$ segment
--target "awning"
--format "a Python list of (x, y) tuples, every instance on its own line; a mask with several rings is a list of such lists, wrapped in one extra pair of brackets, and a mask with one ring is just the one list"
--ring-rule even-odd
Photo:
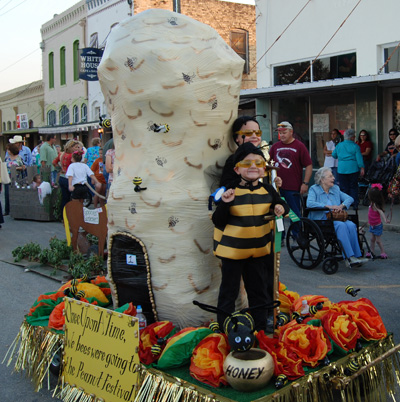
[(392, 73), (363, 76), (317, 81), (283, 85), (278, 86), (240, 90), (240, 99), (253, 98), (279, 96), (285, 95), (286, 96), (292, 93), (301, 94), (307, 94), (324, 90), (353, 89), (362, 86), (373, 85), (381, 87), (389, 87), (395, 85), (400, 86), (400, 72), (392, 72)]
[(76, 124), (72, 124), (65, 126), (52, 126), (40, 127), (39, 130), (39, 134), (53, 134), (72, 133), (85, 131), (94, 130), (101, 128), (98, 122), (96, 120), (96, 122)]
[(7, 135), (12, 136), (17, 135), (21, 135), (33, 133), (38, 133), (39, 128), (35, 127), (36, 128), (24, 129), (20, 129), (4, 131), (0, 134), (4, 136)]

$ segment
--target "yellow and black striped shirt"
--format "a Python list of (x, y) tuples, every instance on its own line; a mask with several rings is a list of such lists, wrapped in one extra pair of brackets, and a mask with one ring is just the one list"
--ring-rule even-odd
[(213, 220), (216, 226), (214, 232), (214, 255), (220, 258), (227, 258), (237, 260), (241, 259), (261, 257), (271, 253), (272, 234), (271, 229), (272, 225), (264, 220), (264, 216), (268, 214), (273, 213), (273, 209), (276, 204), (282, 204), (287, 212), (289, 209), (287, 205), (270, 185), (264, 185), (260, 184), (251, 190), (247, 187), (239, 186), (235, 188), (235, 198), (232, 203), (228, 204), (221, 202), (214, 213)]

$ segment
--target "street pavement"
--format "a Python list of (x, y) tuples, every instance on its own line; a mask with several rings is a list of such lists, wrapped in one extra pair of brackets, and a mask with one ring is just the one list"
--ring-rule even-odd
[[(286, 248), (282, 249), (281, 256), (280, 279), (289, 289), (297, 292), (301, 295), (312, 294), (324, 295), (334, 302), (353, 299), (343, 291), (348, 284), (361, 289), (357, 297), (368, 297), (378, 309), (389, 332), (395, 333), (395, 342), (400, 343), (400, 307), (398, 302), (400, 293), (400, 232), (400, 206), (395, 206), (392, 223), (383, 234), (383, 242), (389, 259), (370, 261), (361, 267), (353, 269), (346, 268), (343, 262), (339, 262), (339, 271), (333, 275), (325, 275), (320, 266), (312, 270), (301, 269), (295, 265), (288, 255)], [(2, 361), (9, 347), (16, 336), (25, 315), (38, 296), (43, 293), (56, 290), (61, 282), (27, 271), (22, 267), (9, 263), (12, 250), (31, 241), (48, 248), (50, 238), (56, 236), (60, 239), (65, 239), (65, 232), (62, 224), (58, 222), (42, 222), (15, 220), (7, 216), (0, 232), (0, 273), (1, 277), (0, 288), (1, 301), (0, 306), (0, 317), (2, 325), (0, 340), (0, 362)], [(13, 365), (7, 367), (4, 362), (0, 367), (0, 401), (5, 402), (17, 401), (22, 402), (55, 402), (46, 388), (38, 393), (34, 392), (33, 385), (23, 374), (13, 373)], [(359, 213), (360, 223), (366, 220), (367, 208), (362, 206)], [(53, 377), (52, 386), (56, 385)]]

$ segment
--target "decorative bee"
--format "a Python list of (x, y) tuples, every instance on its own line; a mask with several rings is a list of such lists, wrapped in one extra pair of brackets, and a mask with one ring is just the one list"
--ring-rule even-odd
[(361, 289), (354, 289), (354, 287), (350, 285), (349, 285), (345, 288), (345, 292), (353, 297), (356, 297), (358, 293)]
[(180, 220), (176, 217), (173, 216), (169, 217), (168, 222), (169, 226), (168, 226), (169, 228), (173, 227), (177, 226), (176, 225), (179, 221)]
[(226, 318), (223, 325), (225, 334), (227, 334), (229, 343), (232, 349), (238, 351), (245, 351), (249, 349), (253, 346), (255, 340), (254, 331), (254, 321), (251, 315), (247, 312), (241, 312), (239, 311), (232, 314)]
[(211, 110), (213, 110), (217, 108), (218, 104), (218, 103), (217, 99), (215, 99), (209, 102), (211, 105)]
[(163, 338), (158, 338), (157, 336), (157, 343), (153, 345), (152, 345), (151, 349), (151, 353), (155, 356), (160, 355), (163, 349), (163, 346), (165, 346), (166, 340)]
[(211, 321), (209, 325), (209, 329), (213, 331), (214, 333), (218, 333), (222, 332), (220, 330), (219, 323), (215, 321)]
[(129, 71), (134, 71), (134, 66), (137, 60), (136, 56), (131, 58), (127, 57), (127, 59), (125, 63), (123, 64), (131, 70)]
[(315, 305), (311, 305), (309, 308), (309, 311), (311, 315), (313, 315), (317, 314), (317, 312), (323, 309), (323, 302), (320, 302)]
[(150, 122), (149, 120), (147, 129), (150, 131), (155, 131), (153, 130), (157, 127), (156, 126), (151, 120)]
[(193, 72), (193, 75), (191, 76), (187, 74), (183, 73), (182, 74), (183, 78), (185, 82), (189, 84), (193, 82), (193, 81), (196, 76)]
[(213, 146), (212, 144), (211, 147), (212, 149), (216, 150), (220, 148), (221, 148), (222, 144), (221, 140), (219, 139), (215, 139)]
[(157, 156), (155, 160), (156, 160), (157, 164), (162, 167), (165, 166), (163, 165), (167, 163), (167, 162), (166, 158), (162, 158), (164, 157)]
[(109, 119), (105, 119), (101, 121), (101, 126), (104, 128), (110, 128), (111, 126), (111, 120)]
[(276, 326), (278, 327), (283, 326), (289, 322), (289, 318), (287, 314), (281, 313), (277, 315)]
[(123, 139), (121, 140), (125, 140), (126, 138), (125, 134), (122, 134), (121, 138)]
[(326, 357), (324, 359), (320, 361), (320, 364), (324, 366), (328, 366), (330, 363), (330, 358), (329, 360), (328, 356), (324, 356)]
[(275, 383), (275, 388), (280, 389), (284, 387), (288, 382), (288, 379), (286, 375), (282, 374), (281, 374), (277, 376)]
[(155, 356), (160, 355), (162, 350), (161, 346), (157, 344), (155, 344), (151, 346), (151, 353)]
[[(204, 304), (194, 300), (193, 304), (198, 306), (204, 310), (213, 313), (222, 313), (226, 315), (223, 325), (223, 332), (227, 335), (229, 344), (232, 351), (244, 352), (252, 347), (255, 341), (254, 329), (255, 325), (252, 316), (248, 313), (249, 309), (245, 309), (229, 314), (216, 307)], [(264, 308), (262, 309), (274, 308), (281, 304), (277, 301), (272, 303), (272, 305), (266, 305), (254, 307), (253, 309)]]
[(300, 314), (299, 312), (295, 311), (292, 314), (291, 318), (292, 320), (296, 320), (297, 323), (301, 324), (303, 322), (303, 318)]
[(75, 298), (81, 300), (79, 299), (84, 298), (85, 294), (86, 293), (82, 290), (80, 290), (76, 292), (75, 297)]
[(360, 369), (360, 365), (356, 359), (354, 358), (352, 359), (351, 359), (344, 370), (344, 374), (347, 376), (349, 376), (355, 373)]
[(361, 351), (363, 348), (361, 341), (358, 339), (356, 343), (355, 350), (357, 352)]
[(159, 124), (161, 125), (156, 124), (151, 121), (149, 121), (148, 124), (148, 129), (149, 131), (153, 131), (157, 133), (165, 133), (169, 132), (170, 128), (168, 124)]
[(172, 18), (168, 19), (168, 21), (171, 25), (176, 26), (178, 25), (177, 21), (176, 23), (177, 19), (176, 17), (170, 17)]
[(78, 291), (76, 286), (75, 285), (71, 285), (71, 287), (67, 288), (64, 290), (64, 294), (69, 297), (74, 298), (78, 300), (80, 300), (85, 297), (85, 293), (82, 289)]
[(134, 190), (135, 192), (139, 192), (148, 189), (146, 188), (142, 188), (141, 189), (140, 184), (142, 184), (142, 178), (141, 178), (137, 176), (133, 178), (133, 184), (135, 185)]
[(127, 209), (132, 213), (130, 214), (134, 214), (137, 213), (136, 208), (136, 203), (132, 202), (129, 208)]

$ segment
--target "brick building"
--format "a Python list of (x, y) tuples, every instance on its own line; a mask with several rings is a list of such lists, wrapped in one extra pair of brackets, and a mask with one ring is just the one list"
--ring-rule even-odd
[(256, 18), (255, 6), (216, 0), (181, 0), (177, 2), (176, 0), (136, 0), (134, 3), (134, 15), (150, 8), (161, 8), (176, 11), (202, 22), (210, 26), (216, 30), (229, 46), (230, 45), (246, 62), (245, 68), (242, 80), (242, 89), (257, 88), (256, 55)]
[[(32, 126), (26, 133), (19, 131), (31, 148), (35, 146), (40, 138), (50, 133), (55, 133), (58, 137), (57, 143), (63, 144), (72, 137), (78, 137), (88, 146), (93, 136), (97, 136), (99, 127), (99, 115), (106, 116), (107, 112), (102, 93), (98, 81), (86, 81), (79, 79), (79, 50), (86, 47), (104, 48), (111, 29), (121, 21), (150, 8), (163, 8), (184, 14), (213, 27), (227, 43), (246, 61), (242, 81), (242, 89), (253, 89), (257, 87), (256, 58), (256, 18), (255, 6), (216, 0), (82, 0), (42, 25), (43, 79), (40, 85), (41, 91), (35, 102), (40, 105), (40, 110), (33, 112), (29, 109), (29, 116), (36, 115)], [(21, 92), (16, 89), (0, 95), (0, 137), (0, 154), (4, 153), (4, 147), (10, 136), (14, 134), (15, 122), (18, 113), (27, 113), (27, 107), (32, 108), (29, 99), (31, 95), (23, 90), (22, 96), (14, 97), (14, 93)]]

